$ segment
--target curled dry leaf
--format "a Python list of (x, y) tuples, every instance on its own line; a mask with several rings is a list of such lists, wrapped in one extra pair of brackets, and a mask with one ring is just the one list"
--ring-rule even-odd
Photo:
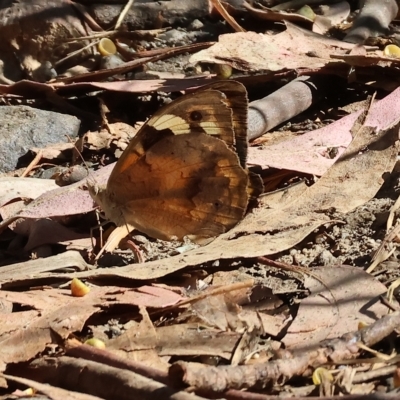
[(248, 10), (249, 14), (260, 20), (275, 21), (283, 21), (300, 22), (305, 23), (310, 25), (313, 23), (313, 19), (306, 15), (297, 13), (292, 13), (284, 11), (279, 10), (275, 10), (271, 8), (265, 8), (259, 9), (254, 7), (250, 4), (244, 1), (243, 6)]

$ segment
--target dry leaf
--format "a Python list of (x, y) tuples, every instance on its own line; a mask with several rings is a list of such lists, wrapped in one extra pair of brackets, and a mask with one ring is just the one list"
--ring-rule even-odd
[(273, 35), (261, 34), (253, 32), (227, 34), (219, 36), (219, 41), (214, 45), (191, 56), (190, 63), (202, 62), (219, 64), (224, 63), (243, 71), (257, 71), (261, 70), (276, 71), (290, 69), (306, 68), (315, 69), (323, 67), (332, 62), (330, 55), (335, 54), (344, 54), (344, 48), (349, 48), (348, 44), (330, 39), (296, 28), (293, 24), (286, 23), (287, 29), (283, 32)]
[[(323, 175), (332, 164), (341, 156), (352, 139), (351, 132), (351, 128), (362, 111), (351, 114), (323, 128), (304, 134), (296, 138), (273, 145), (260, 148), (254, 147), (249, 147), (249, 154), (248, 163), (259, 165), (264, 168), (271, 167), (282, 169), (294, 170), (319, 176)], [(375, 127), (378, 131), (387, 129), (397, 123), (400, 119), (400, 108), (397, 106), (400, 102), (400, 89), (397, 89), (383, 99), (373, 104), (367, 117), (365, 125)], [(338, 152), (335, 158), (330, 158), (328, 154), (329, 148), (336, 148)]]
[(306, 275), (305, 286), (311, 291), (311, 295), (301, 301), (297, 315), (283, 339), (287, 347), (305, 350), (310, 347), (318, 346), (321, 340), (339, 337), (348, 332), (357, 331), (360, 320), (370, 324), (388, 313), (387, 308), (379, 301), (379, 296), (386, 292), (386, 287), (369, 274), (357, 267), (345, 266), (337, 266), (313, 268), (312, 273), (319, 277), (327, 286), (327, 287), (313, 277)]
[(0, 299), (28, 307), (35, 310), (21, 311), (9, 314), (0, 314), (0, 338), (2, 345), (0, 349), (0, 365), (19, 362), (28, 360), (44, 350), (46, 346), (54, 341), (54, 332), (58, 334), (60, 338), (66, 339), (72, 332), (80, 332), (90, 316), (110, 307), (111, 305), (126, 304), (131, 306), (138, 305), (149, 307), (163, 307), (175, 304), (183, 298), (172, 291), (160, 288), (146, 286), (138, 289), (125, 289), (110, 287), (94, 287), (83, 297), (76, 298), (71, 296), (70, 291), (66, 289), (51, 289), (27, 291), (20, 293), (16, 292), (0, 291)]

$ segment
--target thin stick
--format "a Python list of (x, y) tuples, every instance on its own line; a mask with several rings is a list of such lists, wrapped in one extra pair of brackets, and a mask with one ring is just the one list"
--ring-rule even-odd
[(54, 67), (56, 67), (58, 66), (67, 60), (79, 54), (88, 49), (97, 45), (100, 41), (101, 40), (97, 40), (85, 46), (84, 47), (70, 53), (65, 57), (59, 60), (54, 63)]
[(129, 0), (120, 14), (117, 21), (115, 25), (115, 30), (118, 30), (124, 19), (126, 15), (132, 6), (134, 2), (134, 0)]
[(246, 32), (246, 30), (239, 25), (233, 17), (229, 14), (225, 8), (221, 3), (220, 0), (211, 0), (211, 3), (230, 26), (237, 32)]
[(43, 155), (43, 151), (41, 150), (40, 149), (34, 158), (31, 162), (26, 168), (25, 170), (21, 175), (21, 177), (26, 177), (32, 170), (34, 168), (38, 165), (39, 161), (41, 160)]

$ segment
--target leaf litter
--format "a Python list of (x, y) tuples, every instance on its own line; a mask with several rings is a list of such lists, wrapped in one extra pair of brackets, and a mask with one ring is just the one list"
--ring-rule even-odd
[[(322, 127), (273, 145), (260, 144), (250, 148), (248, 163), (262, 175), (268, 189), (258, 203), (236, 227), (205, 246), (194, 248), (190, 242), (169, 244), (137, 234), (121, 245), (119, 250), (101, 257), (99, 266), (92, 263), (100, 242), (98, 235), (90, 231), (97, 223), (85, 180), (55, 189), (54, 179), (38, 179), (35, 170), (46, 167), (46, 158), (58, 163), (59, 148), (33, 149), (40, 157), (26, 171), (30, 178), (1, 177), (0, 193), (2, 256), (0, 273), (1, 331), (0, 348), (1, 386), (7, 388), (18, 382), (52, 398), (116, 398), (124, 398), (157, 392), (167, 397), (209, 398), (208, 394), (240, 398), (248, 391), (267, 394), (324, 393), (343, 395), (360, 392), (368, 396), (389, 373), (375, 374), (373, 383), (362, 386), (363, 378), (352, 379), (358, 370), (368, 370), (375, 364), (393, 370), (398, 360), (384, 340), (399, 325), (397, 303), (386, 300), (387, 282), (396, 277), (396, 226), (380, 247), (391, 245), (390, 254), (380, 258), (379, 280), (365, 271), (384, 236), (384, 227), (398, 190), (397, 144), (399, 130), (398, 91), (393, 84), (392, 93), (381, 96), (380, 100), (333, 122), (322, 121)], [(121, 119), (116, 110), (114, 92), (130, 96), (140, 93), (145, 108), (145, 93), (159, 92), (158, 103), (166, 99), (164, 92), (192, 89), (213, 79), (213, 73), (182, 79), (173, 78), (132, 81), (131, 71), (146, 63), (156, 69), (184, 51), (194, 52), (189, 61), (230, 65), (251, 94), (255, 84), (285, 81), (295, 71), (300, 75), (317, 73), (332, 74), (363, 87), (364, 100), (371, 87), (389, 88), (389, 75), (397, 71), (398, 61), (379, 48), (363, 45), (356, 48), (347, 42), (316, 34), (285, 21), (286, 29), (272, 35), (241, 29), (226, 10), (218, 1), (219, 12), (238, 32), (218, 36), (218, 42), (204, 51), (194, 45), (141, 55), (140, 60), (128, 60), (108, 70), (94, 70), (75, 76), (65, 75), (46, 82), (22, 81), (1, 85), (0, 90), (7, 101), (34, 99), (33, 106), (46, 99), (79, 116), (97, 115), (89, 108), (67, 104), (98, 89), (109, 95), (107, 110), (99, 113), (96, 127), (87, 133), (83, 156), (107, 165), (89, 175), (99, 183), (105, 183), (114, 165), (110, 162), (122, 152), (134, 131), (108, 121)], [(319, 24), (292, 11), (245, 6), (250, 19), (305, 21), (312, 30), (326, 33)], [(273, 124), (261, 119), (251, 121), (250, 132), (269, 130), (319, 102), (312, 95), (288, 113), (279, 112)], [(336, 376), (334, 381), (320, 389), (311, 379), (313, 371), (322, 366)], [(73, 297), (68, 287), (74, 278), (84, 279), (90, 290), (84, 297)], [(81, 343), (91, 337), (104, 341), (106, 350), (95, 349)], [(345, 3), (338, 18), (328, 23), (338, 26), (348, 17)], [(387, 27), (392, 18), (390, 6), (384, 21)], [(30, 68), (33, 64), (25, 58), (21, 63)], [(134, 263), (132, 252), (143, 261)], [(383, 67), (387, 75), (375, 75)], [(297, 387), (289, 379), (298, 377)], [(185, 392), (188, 385), (196, 394)]]

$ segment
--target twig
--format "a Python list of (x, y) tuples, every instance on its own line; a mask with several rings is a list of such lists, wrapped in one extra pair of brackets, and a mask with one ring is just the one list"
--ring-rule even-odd
[(79, 49), (68, 54), (68, 55), (61, 59), (54, 62), (54, 67), (56, 67), (60, 65), (71, 58), (79, 54), (88, 49), (97, 45), (100, 41), (101, 40), (97, 40)]
[[(370, 393), (372, 394), (350, 395), (343, 395), (331, 396), (323, 397), (323, 400), (397, 400), (399, 395), (395, 393)], [(254, 393), (250, 393), (241, 391), (234, 390), (230, 390), (224, 393), (224, 397), (228, 400), (282, 400), (282, 396), (272, 396)], [(290, 397), (290, 400), (314, 400), (318, 399), (314, 396), (297, 396), (293, 397)]]
[(364, 4), (359, 13), (351, 28), (343, 40), (347, 42), (356, 43), (363, 43), (367, 38), (379, 36), (380, 34), (384, 34), (392, 20), (394, 20), (398, 12), (399, 8), (396, 0), (387, 0), (383, 1), (375, 0), (365, 0)]
[(43, 151), (41, 150), (39, 150), (35, 157), (25, 169), (23, 173), (22, 172), (21, 177), (25, 177), (37, 166), (43, 155)]
[(381, 368), (365, 372), (360, 373), (355, 375), (352, 381), (354, 383), (361, 383), (378, 378), (385, 377), (389, 375), (391, 375), (396, 371), (397, 367), (396, 365), (390, 365)]
[(134, 399), (149, 400), (161, 399), (182, 400), (206, 400), (193, 394), (175, 390), (161, 383), (145, 377), (136, 373), (126, 370), (109, 366), (93, 361), (62, 356), (57, 358), (52, 358), (40, 359), (31, 363), (31, 367), (27, 370), (21, 372), (28, 375), (31, 372), (40, 379), (50, 384), (79, 392), (87, 393), (94, 396), (98, 396), (106, 400), (130, 400)]
[(220, 0), (211, 0), (211, 3), (230, 26), (237, 32), (246, 32), (246, 30), (239, 25), (233, 17), (229, 14), (225, 8), (221, 3)]
[(295, 353), (282, 359), (270, 361), (265, 363), (235, 366), (236, 367), (226, 366), (214, 367), (196, 363), (190, 363), (179, 361), (171, 366), (169, 372), (170, 379), (178, 385), (183, 383), (199, 390), (219, 392), (224, 392), (229, 389), (263, 388), (278, 381), (283, 382), (293, 377), (310, 373), (312, 369), (330, 362), (338, 363), (342, 360), (354, 358), (359, 352), (358, 342), (370, 347), (391, 334), (400, 324), (400, 312), (395, 312), (382, 318), (364, 329), (346, 334), (339, 338), (322, 342), (319, 348), (312, 351)]
[(382, 295), (380, 297), (381, 302), (386, 306), (392, 311), (399, 311), (400, 309), (400, 307), (395, 305), (394, 303), (390, 303), (388, 299)]
[(132, 6), (134, 2), (134, 0), (129, 0), (121, 12), (119, 16), (115, 25), (115, 30), (118, 30), (124, 19), (127, 14)]
[(396, 249), (396, 245), (394, 243), (400, 234), (400, 224), (398, 224), (385, 236), (380, 245), (373, 255), (371, 265), (367, 268), (366, 272), (371, 274), (374, 269), (382, 262), (386, 260), (393, 254)]
[(86, 345), (82, 345), (70, 348), (66, 351), (66, 355), (76, 358), (80, 358), (97, 362), (110, 366), (123, 369), (137, 373), (146, 377), (165, 384), (168, 384), (168, 375), (164, 372), (145, 365), (139, 362), (119, 357), (107, 350), (98, 349), (92, 346)]
[[(13, 382), (18, 382), (18, 383), (34, 389), (40, 393), (46, 395), (46, 398), (55, 399), (63, 399), (86, 400), (103, 400), (102, 398), (89, 395), (82, 393), (73, 392), (60, 388), (34, 381), (34, 380), (7, 375), (0, 374), (0, 377)], [(31, 398), (40, 398), (40, 396), (35, 396)], [(27, 396), (26, 398), (31, 396)]]
[[(228, 400), (282, 400), (282, 396), (261, 394), (235, 390), (229, 390), (224, 393), (224, 397)], [(323, 400), (397, 400), (398, 394), (388, 393), (380, 393), (378, 394), (373, 393), (365, 395), (343, 395), (331, 396), (323, 397)], [(291, 396), (289, 400), (317, 400), (317, 397), (313, 396)]]
[(95, 31), (101, 31), (103, 30), (101, 26), (97, 23), (89, 13), (84, 5), (78, 3), (74, 1), (69, 2), (82, 16), (91, 29)]

